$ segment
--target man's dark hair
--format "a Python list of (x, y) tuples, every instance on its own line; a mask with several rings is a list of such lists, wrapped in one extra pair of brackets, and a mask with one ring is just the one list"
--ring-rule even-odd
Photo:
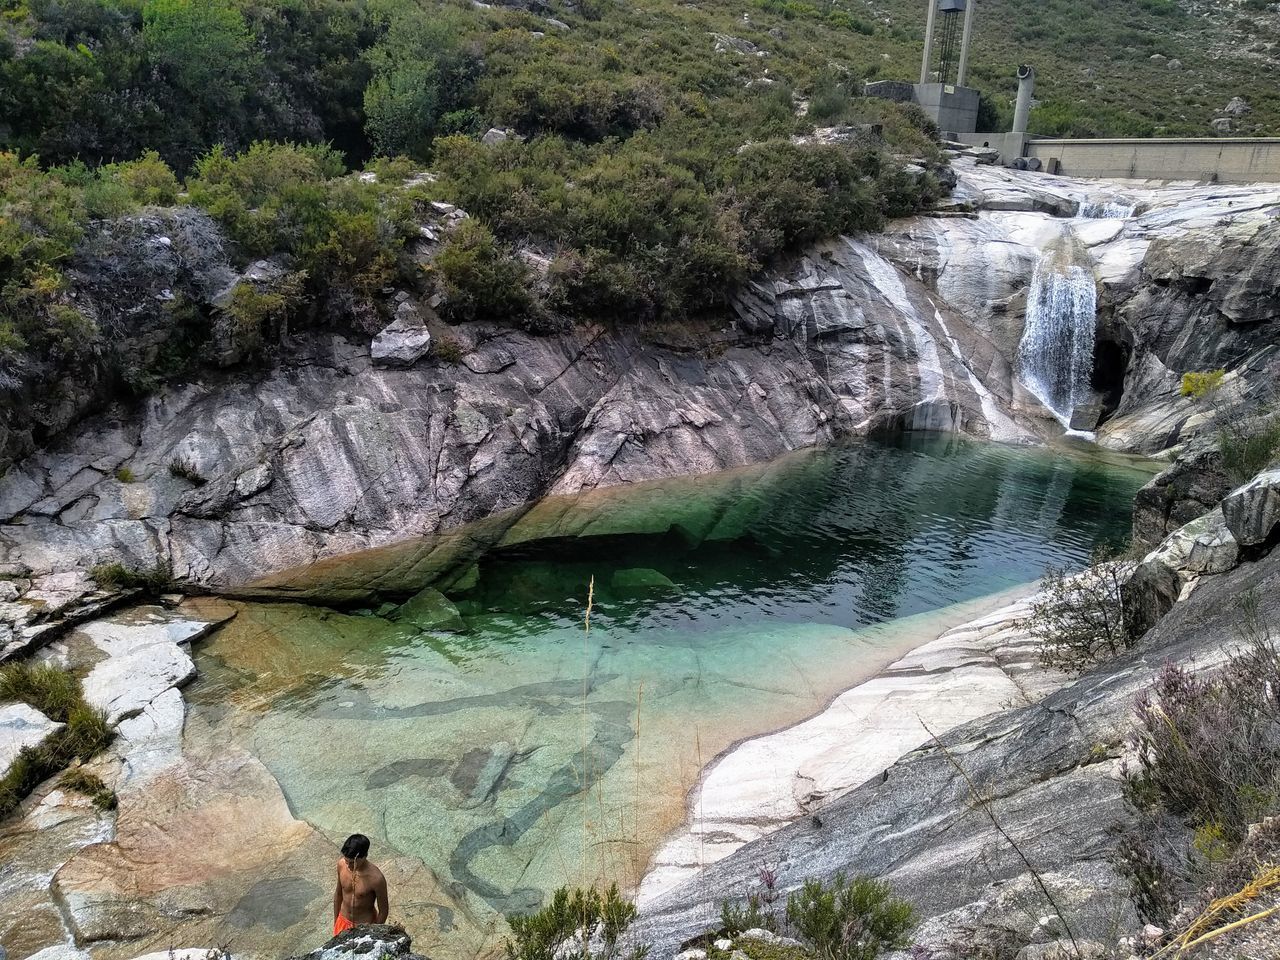
[(370, 840), (363, 834), (353, 834), (347, 838), (341, 849), (342, 856), (347, 859), (366, 858), (370, 847)]

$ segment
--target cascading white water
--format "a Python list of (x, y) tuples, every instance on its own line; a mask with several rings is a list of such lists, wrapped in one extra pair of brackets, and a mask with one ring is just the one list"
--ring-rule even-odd
[(1024, 330), (1018, 349), (1019, 378), (1065, 425), (1069, 425), (1074, 408), (1087, 398), (1090, 388), (1096, 326), (1096, 283), (1091, 271), (1074, 264), (1062, 264), (1060, 254), (1049, 253), (1036, 265), (1029, 293)]
[(1088, 219), (1128, 219), (1132, 217), (1136, 208), (1135, 204), (1121, 200), (1108, 199), (1104, 200), (1088, 201), (1081, 205), (1079, 216)]

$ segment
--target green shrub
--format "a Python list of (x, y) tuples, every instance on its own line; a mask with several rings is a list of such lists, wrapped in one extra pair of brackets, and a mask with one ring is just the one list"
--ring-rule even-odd
[(97, 564), (90, 571), (91, 577), (101, 586), (105, 588), (136, 589), (154, 593), (161, 592), (173, 588), (174, 582), (170, 568), (162, 563), (150, 568), (138, 569), (129, 568), (118, 562)]
[(435, 341), (433, 350), (436, 357), (442, 362), (450, 364), (460, 363), (464, 355), (462, 346), (457, 338), (445, 335), (438, 337)]
[(263, 286), (247, 281), (237, 283), (223, 309), (232, 323), (236, 344), (251, 354), (260, 351), (268, 340), (276, 338), (286, 327), (287, 320), (303, 301), (306, 272), (295, 272), (284, 276), (269, 286)]
[(739, 905), (727, 900), (721, 904), (721, 923), (723, 932), (728, 936), (732, 937), (747, 930), (760, 929), (777, 932), (777, 919), (772, 910), (768, 908), (759, 894), (751, 893), (746, 897), (745, 902)]
[(522, 262), (501, 248), (488, 228), (474, 220), (466, 220), (455, 229), (433, 263), (448, 295), (447, 309), (453, 316), (461, 318), (514, 319), (528, 313), (532, 305), (529, 272)]
[(1182, 377), (1180, 392), (1181, 396), (1199, 400), (1204, 398), (1216, 392), (1225, 375), (1225, 369), (1219, 369), (1209, 372), (1185, 372)]
[(856, 877), (851, 881), (839, 873), (829, 886), (817, 880), (807, 880), (801, 889), (788, 897), (787, 920), (800, 937), (810, 944), (821, 960), (874, 960), (881, 952), (906, 947), (906, 936), (914, 926), (915, 911), (910, 903), (893, 895), (889, 886), (867, 877)]
[(120, 466), (115, 472), (115, 477), (120, 483), (129, 484), (136, 482), (138, 478), (130, 467), (126, 466)]
[[(634, 919), (636, 911), (635, 905), (621, 896), (615, 883), (603, 894), (593, 887), (588, 890), (561, 888), (554, 893), (550, 904), (538, 911), (527, 915), (513, 914), (507, 918), (513, 934), (504, 944), (508, 960), (552, 960), (568, 941), (575, 941), (577, 946), (560, 957), (602, 960), (618, 960), (620, 940)], [(641, 960), (646, 952), (643, 947), (636, 947), (627, 952), (628, 960)], [(602, 947), (595, 952), (591, 951), (589, 941), (597, 930)]]

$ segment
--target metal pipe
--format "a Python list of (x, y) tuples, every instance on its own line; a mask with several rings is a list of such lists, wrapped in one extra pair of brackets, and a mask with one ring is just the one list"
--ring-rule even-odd
[(963, 29), (957, 80), (957, 86), (964, 86), (966, 81), (968, 60), (973, 21), (978, 0), (967, 0)]
[(934, 35), (935, 18), (938, 0), (928, 0), (928, 10), (920, 84), (930, 83), (930, 64)]
[(1017, 73), (1019, 84), (1015, 108), (1012, 132), (1026, 134), (1035, 83), (1035, 72), (1032, 66), (1024, 64), (1019, 66)]

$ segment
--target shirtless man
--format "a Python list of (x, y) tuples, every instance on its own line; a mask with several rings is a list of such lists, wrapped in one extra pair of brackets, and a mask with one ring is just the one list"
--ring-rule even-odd
[(379, 868), (368, 861), (369, 839), (362, 834), (354, 834), (345, 841), (337, 865), (337, 883), (334, 895), (334, 936), (358, 925), (385, 922), (389, 911), (389, 904), (386, 880)]

